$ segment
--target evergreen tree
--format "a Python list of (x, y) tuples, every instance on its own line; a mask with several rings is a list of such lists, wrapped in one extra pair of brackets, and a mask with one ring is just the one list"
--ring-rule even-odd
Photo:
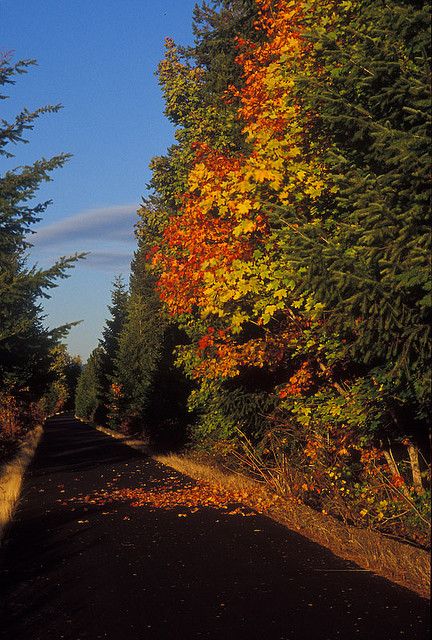
[(429, 183), (431, 128), (430, 55), (430, 2), (356, 0), (342, 9), (337, 2), (332, 2), (333, 12), (312, 2), (314, 10), (307, 20), (312, 49), (321, 73), (314, 78), (300, 79), (299, 100), (310, 110), (314, 141), (324, 140), (328, 150), (325, 160), (335, 187), (336, 195), (323, 209), (319, 218), (301, 220), (301, 233), (292, 233), (288, 250), (298, 261), (304, 285), (325, 305), (326, 328), (335, 329), (347, 338), (351, 357), (374, 371), (374, 378), (383, 383), (398, 405), (398, 398), (424, 416), (427, 409), (430, 391), (430, 187)]
[(50, 415), (73, 408), (74, 404), (75, 392), (78, 378), (81, 372), (81, 360), (79, 356), (71, 356), (68, 352), (65, 344), (59, 342), (51, 351), (52, 362), (51, 371), (55, 377), (48, 390), (42, 398), (41, 402), (44, 409), (44, 413)]
[(126, 311), (126, 317), (119, 336), (117, 352), (114, 365), (114, 379), (121, 390), (119, 402), (120, 406), (121, 419), (124, 429), (135, 430), (143, 427), (142, 423), (146, 406), (153, 373), (160, 354), (160, 346), (166, 321), (161, 318), (161, 306), (154, 288), (155, 278), (148, 271), (146, 267), (146, 246), (141, 242), (132, 262), (130, 282), (130, 294)]
[[(50, 175), (53, 170), (62, 167), (68, 158), (69, 154), (61, 154), (50, 159), (42, 159), (28, 166), (7, 169), (0, 177), (0, 297), (2, 301), (0, 308), (0, 386), (12, 394), (25, 397), (27, 403), (40, 398), (53, 381), (52, 360), (52, 349), (71, 324), (51, 332), (46, 329), (42, 321), (40, 299), (49, 297), (49, 291), (57, 285), (58, 279), (66, 277), (66, 272), (80, 256), (76, 255), (68, 258), (61, 258), (51, 267), (44, 269), (28, 265), (27, 251), (32, 246), (28, 239), (33, 225), (39, 221), (50, 202), (34, 204), (33, 200), (40, 184), (51, 179)], [(60, 105), (41, 107), (32, 112), (25, 109), (10, 122), (3, 120), (0, 124), (0, 155), (8, 161), (14, 157), (9, 146), (27, 142), (24, 137), (26, 131), (33, 129), (34, 123), (42, 114), (58, 112)], [(13, 64), (7, 55), (0, 58), (0, 86), (14, 85), (16, 75), (24, 74), (35, 62), (31, 60), (24, 60)], [(0, 99), (6, 99), (7, 95), (0, 95)]]
[(111, 316), (106, 322), (100, 342), (101, 352), (99, 362), (99, 369), (98, 373), (99, 383), (99, 404), (96, 419), (106, 424), (110, 410), (110, 406), (113, 402), (112, 390), (111, 386), (114, 382), (115, 360), (118, 354), (119, 342), (119, 338), (126, 319), (127, 309), (128, 293), (122, 276), (119, 276), (114, 279), (111, 296), (111, 303), (108, 307)]
[[(181, 439), (187, 415), (186, 402), (188, 384), (183, 375), (174, 365), (175, 356), (174, 349), (180, 340), (178, 330), (169, 320), (161, 304), (155, 285), (155, 277), (150, 270), (147, 255), (149, 248), (142, 235), (139, 239), (139, 245), (131, 265), (130, 293), (127, 305), (127, 314), (119, 339), (113, 379), (118, 389), (116, 404), (118, 415), (117, 426), (128, 432), (141, 431), (151, 438), (153, 443), (173, 445)], [(181, 436), (176, 436), (175, 429)]]
[(72, 357), (69, 353), (63, 372), (64, 383), (67, 390), (67, 396), (66, 401), (63, 407), (63, 411), (74, 411), (75, 403), (75, 398), (78, 381), (83, 368), (81, 357), (77, 355)]
[(83, 368), (77, 381), (75, 397), (75, 412), (78, 417), (86, 420), (93, 421), (95, 417), (99, 404), (100, 392), (100, 383), (99, 379), (100, 363), (103, 354), (102, 347), (98, 346), (90, 355), (87, 362)]

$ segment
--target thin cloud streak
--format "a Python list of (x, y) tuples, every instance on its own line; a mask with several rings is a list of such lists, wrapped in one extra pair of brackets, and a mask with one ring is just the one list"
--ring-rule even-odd
[(47, 246), (64, 244), (70, 241), (85, 241), (89, 239), (96, 239), (100, 241), (109, 241), (130, 242), (134, 241), (134, 225), (137, 221), (136, 211), (138, 205), (114, 205), (114, 206), (90, 209), (80, 213), (38, 229), (31, 239), (33, 245), (38, 249)]
[(122, 270), (124, 273), (129, 271), (131, 262), (133, 255), (133, 251), (127, 252), (94, 251), (90, 253), (82, 264), (82, 266), (90, 269), (105, 270), (111, 271), (114, 270)]

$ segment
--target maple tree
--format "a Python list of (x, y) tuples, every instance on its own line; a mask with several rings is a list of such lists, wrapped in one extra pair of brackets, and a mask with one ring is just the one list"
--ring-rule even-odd
[(309, 326), (315, 304), (310, 297), (299, 298), (295, 291), (297, 276), (288, 256), (282, 250), (270, 219), (280, 205), (312, 209), (325, 188), (324, 168), (317, 158), (316, 149), (311, 153), (303, 124), (297, 116), (298, 106), (291, 92), (293, 68), (307, 65), (305, 54), (308, 46), (299, 36), (299, 10), (295, 3), (275, 3), (270, 21), (268, 3), (260, 2), (260, 14), (253, 28), (265, 35), (264, 41), (256, 43), (238, 38), (236, 61), (241, 70), (242, 87), (231, 86), (220, 99), (228, 103), (235, 99), (239, 105), (237, 117), (242, 123), (247, 149), (234, 152), (213, 147), (197, 132), (198, 141), (193, 145), (195, 160), (188, 174), (187, 189), (179, 198), (180, 206), (163, 230), (162, 240), (151, 258), (159, 271), (158, 290), (170, 313), (179, 316), (186, 327), (201, 326), (201, 334), (196, 331), (192, 345), (181, 350), (180, 359), (197, 379), (238, 377), (241, 367), (274, 368), (282, 362), (292, 348), (292, 337), (298, 338), (302, 325)]

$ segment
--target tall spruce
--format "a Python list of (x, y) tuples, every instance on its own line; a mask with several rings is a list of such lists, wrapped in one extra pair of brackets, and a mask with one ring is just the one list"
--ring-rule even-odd
[(76, 387), (75, 398), (75, 412), (77, 416), (83, 419), (91, 421), (95, 419), (97, 410), (99, 406), (101, 392), (99, 376), (100, 368), (100, 362), (102, 355), (102, 347), (98, 345), (91, 353), (78, 378)]
[(155, 446), (164, 445), (171, 446), (181, 442), (187, 420), (186, 400), (189, 387), (184, 376), (174, 365), (175, 357), (174, 348), (181, 339), (178, 330), (168, 318), (160, 301), (156, 288), (156, 278), (151, 272), (147, 254), (149, 250), (148, 241), (141, 226), (141, 233), (138, 231), (138, 247), (131, 265), (130, 290), (125, 321), (119, 337), (117, 355), (115, 361), (114, 380), (119, 390), (116, 407), (119, 415), (117, 426), (124, 431), (145, 433)]
[(155, 291), (155, 279), (146, 268), (146, 247), (142, 242), (135, 254), (131, 267), (130, 294), (127, 305), (125, 319), (118, 340), (118, 347), (114, 363), (114, 379), (121, 390), (119, 401), (122, 427), (125, 431), (142, 430), (145, 411), (152, 382), (152, 378), (160, 353), (160, 347), (166, 321), (161, 316), (161, 306)]
[(328, 19), (329, 10), (312, 3), (313, 11), (307, 20), (312, 49), (320, 75), (300, 81), (299, 99), (311, 112), (315, 139), (323, 141), (328, 150), (325, 161), (337, 190), (335, 197), (323, 210), (320, 219), (302, 220), (301, 233), (293, 234), (290, 250), (299, 260), (303, 281), (316, 298), (325, 304), (326, 328), (336, 329), (346, 337), (352, 357), (375, 372), (376, 377), (389, 389), (393, 387), (393, 401), (409, 405), (422, 417), (426, 414), (430, 392), (430, 289), (430, 186), (429, 182), (431, 130), (430, 53), (430, 2), (356, 0), (341, 8), (336, 1)]
[[(61, 258), (46, 270), (28, 264), (28, 249), (32, 246), (29, 237), (33, 231), (32, 227), (40, 220), (50, 202), (34, 203), (35, 195), (41, 183), (51, 180), (51, 172), (65, 164), (70, 155), (62, 153), (49, 159), (41, 159), (30, 165), (7, 169), (0, 177), (0, 296), (2, 303), (0, 307), (0, 384), (3, 390), (8, 389), (14, 394), (24, 395), (29, 399), (39, 399), (53, 381), (53, 348), (67, 327), (51, 332), (44, 326), (40, 300), (49, 297), (49, 291), (57, 285), (59, 278), (67, 277), (67, 271), (80, 256), (76, 255), (68, 258)], [(42, 115), (59, 111), (60, 105), (42, 107), (34, 111), (24, 109), (10, 122), (0, 121), (0, 154), (8, 163), (15, 157), (10, 150), (11, 146), (26, 143), (25, 134), (32, 129), (36, 120)], [(15, 85), (16, 76), (25, 74), (36, 61), (24, 59), (13, 64), (7, 55), (0, 58), (0, 86)], [(0, 99), (7, 99), (7, 95), (1, 94)]]
[(44, 395), (41, 402), (45, 414), (52, 415), (61, 411), (66, 411), (73, 410), (76, 390), (77, 382), (82, 370), (81, 359), (79, 356), (71, 356), (68, 352), (65, 343), (58, 343), (52, 350), (53, 362), (51, 366), (51, 370), (55, 377), (48, 390)]
[(108, 307), (111, 317), (107, 319), (100, 342), (101, 350), (99, 361), (99, 404), (97, 418), (104, 423), (107, 421), (113, 399), (112, 394), (112, 385), (114, 382), (115, 362), (118, 352), (120, 334), (126, 321), (128, 293), (124, 280), (122, 276), (117, 276), (113, 282), (111, 296), (111, 303)]

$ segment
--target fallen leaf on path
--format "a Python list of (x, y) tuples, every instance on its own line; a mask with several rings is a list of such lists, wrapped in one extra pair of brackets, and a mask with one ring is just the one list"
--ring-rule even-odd
[[(158, 509), (170, 510), (180, 507), (187, 508), (190, 513), (196, 513), (200, 508), (208, 507), (226, 510), (231, 507), (227, 515), (253, 516), (271, 506), (273, 501), (269, 500), (265, 501), (260, 495), (255, 498), (248, 492), (229, 490), (200, 481), (193, 483), (184, 483), (183, 479), (176, 476), (164, 477), (164, 481), (170, 480), (169, 485), (161, 484), (161, 479), (151, 478), (150, 482), (157, 484), (156, 488), (148, 489), (145, 485), (134, 488), (114, 488), (109, 482), (106, 488), (85, 496), (79, 496), (69, 500), (84, 504), (101, 506), (118, 502), (129, 502), (130, 506), (134, 508), (146, 507), (151, 511)], [(186, 517), (187, 514), (178, 514), (178, 517)]]

